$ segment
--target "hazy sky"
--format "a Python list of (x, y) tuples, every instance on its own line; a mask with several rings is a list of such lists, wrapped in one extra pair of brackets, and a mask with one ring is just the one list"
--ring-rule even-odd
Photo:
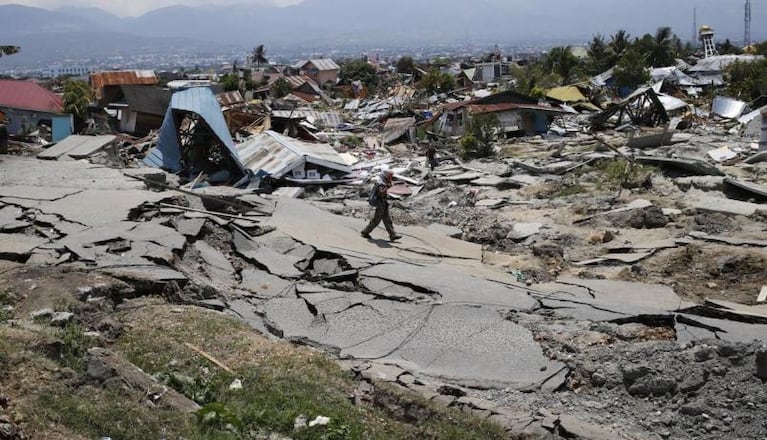
[[(560, 31), (575, 27), (580, 23), (588, 27), (586, 34), (613, 32), (621, 27), (634, 33), (651, 31), (657, 26), (671, 26), (678, 34), (685, 36), (691, 33), (693, 7), (698, 9), (698, 24), (711, 24), (721, 34), (733, 37), (742, 36), (743, 28), (743, 15), (745, 0), (523, 0), (484, 0), (494, 5), (499, 13), (533, 18), (543, 16), (553, 25), (545, 30), (547, 34), (556, 35)], [(205, 5), (210, 6), (232, 4), (270, 5), (285, 6), (302, 3), (307, 0), (9, 0), (0, 0), (0, 5), (14, 3), (51, 9), (70, 6), (87, 7), (96, 7), (120, 16), (137, 16), (154, 9), (179, 4), (191, 6)], [(753, 13), (752, 33), (767, 39), (767, 33), (761, 24), (767, 21), (767, 0), (752, 0)], [(358, 0), (359, 9), (355, 11), (338, 11), (349, 16), (365, 12), (365, 4), (388, 0)], [(335, 0), (322, 0), (325, 4), (332, 5)], [(470, 0), (465, 3), (467, 8), (472, 8)], [(433, 0), (436, 6), (441, 0)]]
[(208, 5), (223, 5), (237, 3), (247, 3), (255, 5), (270, 5), (285, 6), (300, 3), (304, 0), (14, 0), (10, 1), (0, 0), (0, 4), (17, 4), (40, 7), (48, 9), (55, 9), (66, 6), (87, 7), (96, 7), (120, 16), (137, 16), (149, 11), (160, 8), (173, 5), (180, 4), (191, 6)]

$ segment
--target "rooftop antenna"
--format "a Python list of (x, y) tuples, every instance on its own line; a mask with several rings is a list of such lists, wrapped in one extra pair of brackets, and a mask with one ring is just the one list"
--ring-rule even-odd
[(746, 0), (745, 4), (744, 29), (744, 46), (749, 46), (751, 43), (751, 0)]

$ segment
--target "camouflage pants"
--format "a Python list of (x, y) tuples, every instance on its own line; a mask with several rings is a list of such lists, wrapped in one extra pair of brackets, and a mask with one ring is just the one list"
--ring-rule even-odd
[(367, 235), (371, 233), (379, 224), (382, 220), (390, 237), (396, 235), (393, 226), (391, 218), (389, 211), (389, 207), (388, 203), (379, 203), (375, 210), (374, 216), (363, 230), (362, 233)]

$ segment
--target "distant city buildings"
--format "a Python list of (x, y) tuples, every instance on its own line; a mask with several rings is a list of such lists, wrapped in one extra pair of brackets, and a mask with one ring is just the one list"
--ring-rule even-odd
[(50, 65), (42, 71), (42, 77), (47, 78), (55, 78), (65, 76), (86, 76), (97, 71), (98, 68), (80, 65), (64, 65), (58, 64), (56, 65)]

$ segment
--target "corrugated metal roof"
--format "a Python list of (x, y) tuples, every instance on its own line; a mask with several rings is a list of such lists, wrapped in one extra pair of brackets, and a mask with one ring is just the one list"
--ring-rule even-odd
[(281, 178), (304, 163), (311, 163), (345, 173), (350, 173), (351, 169), (334, 149), (327, 144), (312, 144), (282, 135), (273, 131), (267, 131), (252, 138), (237, 146), (237, 152), (240, 162), (247, 168), (258, 174), (266, 173), (276, 178)]
[(63, 102), (61, 97), (32, 81), (6, 80), (0, 80), (0, 107), (4, 107), (44, 112), (60, 113), (63, 112)]
[(231, 91), (217, 94), (216, 97), (217, 100), (221, 106), (231, 106), (237, 104), (244, 103), (246, 99), (244, 99), (239, 91), (235, 90), (236, 91)]
[(122, 85), (126, 84), (135, 85), (155, 85), (158, 81), (153, 71), (149, 70), (131, 70), (129, 71), (110, 71), (94, 73), (90, 74), (90, 81), (93, 88), (98, 89), (112, 85)]
[(303, 75), (293, 75), (284, 77), (289, 84), (292, 90), (299, 88), (305, 84), (309, 84), (313, 88), (318, 88), (319, 86), (312, 79), (307, 76)]
[(383, 140), (385, 144), (387, 144), (399, 139), (407, 133), (410, 127), (414, 126), (416, 122), (415, 117), (409, 117), (407, 118), (391, 118), (386, 121), (383, 131)]
[(504, 104), (468, 105), (468, 106), (471, 113), (477, 114), (486, 113), (490, 113), (513, 110), (532, 110), (559, 113), (564, 112), (560, 108), (548, 107), (538, 105), (506, 103)]
[(339, 70), (340, 66), (331, 59), (329, 58), (324, 58), (320, 59), (312, 59), (300, 62), (298, 66), (299, 69), (303, 69), (306, 65), (310, 63), (315, 66), (318, 70), (322, 71), (333, 70)]
[(237, 159), (237, 151), (220, 107), (212, 91), (206, 87), (196, 87), (179, 91), (172, 94), (171, 103), (165, 115), (157, 146), (151, 150), (144, 160), (147, 165), (170, 170), (174, 172), (180, 171), (181, 167), (180, 161), (181, 153), (177, 134), (178, 129), (173, 117), (173, 110), (186, 111), (196, 113), (202, 118), (222, 144), (226, 146), (235, 162), (244, 170), (243, 166)]
[(313, 125), (320, 125), (329, 128), (334, 128), (344, 123), (342, 116), (338, 113), (303, 110), (272, 110), (272, 117), (289, 119), (287, 118), (305, 119)]

